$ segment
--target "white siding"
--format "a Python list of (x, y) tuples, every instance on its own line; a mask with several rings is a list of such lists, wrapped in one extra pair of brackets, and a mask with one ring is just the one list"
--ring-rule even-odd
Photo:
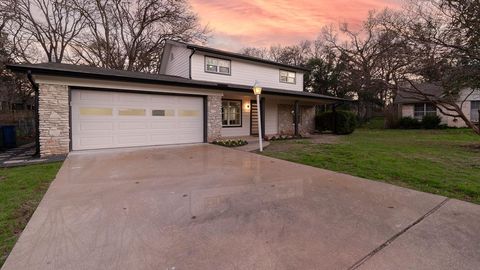
[(279, 71), (281, 68), (259, 63), (252, 62), (234, 59), (231, 59), (231, 75), (226, 75), (210, 73), (205, 72), (205, 56), (197, 52), (192, 56), (192, 79), (197, 80), (210, 81), (228, 84), (253, 85), (257, 81), (264, 87), (289, 90), (298, 91), (303, 91), (303, 73), (296, 70), (296, 84), (280, 83), (279, 78)]
[(189, 77), (189, 57), (191, 53), (191, 50), (185, 47), (177, 46), (172, 46), (169, 55), (165, 55), (164, 57), (168, 57), (165, 73), (166, 75), (179, 76), (187, 78)]
[(278, 134), (278, 101), (274, 99), (272, 99), (266, 98), (265, 103), (265, 134), (268, 135), (274, 135)]

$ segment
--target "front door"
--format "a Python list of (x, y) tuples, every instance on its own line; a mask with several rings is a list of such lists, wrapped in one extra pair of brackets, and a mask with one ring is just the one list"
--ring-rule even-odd
[(251, 108), (250, 123), (250, 134), (253, 135), (258, 135), (258, 107), (256, 101), (252, 100), (250, 104), (251, 104)]

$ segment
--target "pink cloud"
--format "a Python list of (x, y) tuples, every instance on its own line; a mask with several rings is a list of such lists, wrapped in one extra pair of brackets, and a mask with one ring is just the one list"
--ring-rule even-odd
[(380, 10), (386, 7), (398, 7), (401, 0), (302, 0), (293, 1), (283, 0), (270, 1), (264, 0), (238, 0), (234, 1), (210, 0), (191, 0), (192, 7), (199, 14), (202, 24), (207, 24), (213, 29), (212, 38), (208, 44), (214, 47), (236, 51), (245, 46), (268, 46), (274, 44), (289, 45), (305, 39), (315, 39), (323, 26), (334, 23), (345, 22), (353, 25), (357, 25), (366, 18), (369, 10)]

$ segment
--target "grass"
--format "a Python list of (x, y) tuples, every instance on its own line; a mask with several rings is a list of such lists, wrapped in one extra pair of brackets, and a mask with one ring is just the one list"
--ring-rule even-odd
[[(296, 141), (273, 142), (271, 146), (264, 153), (269, 156), (349, 174), (361, 177), (385, 182), (422, 191), (446, 196), (480, 204), (480, 136), (466, 129), (426, 130), (392, 130), (358, 129), (352, 135), (338, 136), (338, 142), (333, 144), (317, 144), (307, 141), (302, 142)], [(293, 144), (288, 147), (279, 145), (275, 148), (275, 145), (275, 144)]]
[(61, 162), (53, 163), (0, 169), (0, 269), (14, 244), (41, 200), (49, 185), (54, 178), (61, 165)]

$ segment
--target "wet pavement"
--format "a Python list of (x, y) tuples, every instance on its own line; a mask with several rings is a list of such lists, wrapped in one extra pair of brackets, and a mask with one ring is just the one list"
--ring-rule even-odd
[(79, 152), (70, 154), (4, 265), (4, 270), (24, 269), (287, 269), (480, 269), (480, 206), (329, 171), (217, 146), (201, 145)]

